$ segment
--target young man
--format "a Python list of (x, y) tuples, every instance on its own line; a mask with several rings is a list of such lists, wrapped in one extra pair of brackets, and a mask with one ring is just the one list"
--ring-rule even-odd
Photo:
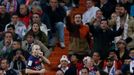
[(5, 26), (5, 31), (7, 31), (7, 27), (12, 24), (13, 26), (14, 24), (15, 30), (16, 35), (17, 33), (22, 39), (26, 32), (27, 31), (24, 23), (20, 21), (19, 20), (18, 15), (17, 14), (13, 14), (11, 18), (11, 22)]
[(9, 64), (8, 59), (4, 59), (4, 57), (1, 61), (0, 67), (1, 65), (0, 75), (17, 75), (17, 74), (14, 70), (9, 68)]

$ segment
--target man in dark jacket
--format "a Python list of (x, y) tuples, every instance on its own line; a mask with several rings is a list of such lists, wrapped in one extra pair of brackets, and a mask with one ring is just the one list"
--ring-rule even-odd
[(56, 37), (57, 39), (57, 35), (60, 43), (61, 48), (64, 48), (65, 47), (64, 40), (64, 22), (63, 21), (66, 15), (66, 13), (64, 9), (63, 7), (62, 9), (62, 7), (58, 5), (58, 1), (56, 0), (50, 0), (49, 4), (50, 2), (50, 6), (48, 6), (45, 8), (46, 12), (45, 10), (46, 16), (47, 14), (50, 20), (50, 25), (51, 29), (50, 29), (52, 33), (50, 34), (48, 34), (49, 40), (49, 46), (54, 46), (55, 45), (55, 41), (54, 38)]
[(100, 56), (105, 59), (107, 56), (112, 45), (112, 41), (115, 39), (113, 38), (122, 34), (124, 28), (123, 27), (123, 26), (118, 29), (120, 30), (116, 31), (112, 31), (108, 26), (108, 21), (106, 19), (102, 19), (104, 20), (101, 20), (101, 22), (100, 26), (96, 27), (92, 25), (90, 25), (90, 29), (92, 34), (93, 34), (94, 42), (94, 50), (100, 53)]

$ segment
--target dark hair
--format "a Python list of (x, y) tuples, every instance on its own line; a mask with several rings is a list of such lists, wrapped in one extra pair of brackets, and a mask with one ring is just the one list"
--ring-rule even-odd
[(80, 70), (85, 69), (88, 71), (89, 74), (89, 69), (86, 67), (84, 67)]
[(127, 9), (127, 5), (120, 3), (116, 6), (121, 7), (123, 7), (126, 11)]
[(8, 61), (5, 63), (10, 64), (9, 60), (6, 58), (1, 58), (0, 64), (3, 60), (4, 60)]
[(17, 13), (13, 13), (12, 16), (18, 16), (18, 14)]
[(6, 27), (9, 28), (13, 28), (13, 30), (15, 30), (15, 26), (12, 24), (10, 24)]
[(129, 50), (129, 54), (131, 51), (134, 51), (134, 48), (130, 48)]
[(13, 38), (13, 34), (10, 32), (8, 31), (4, 33), (4, 37), (5, 39), (5, 35), (8, 33), (10, 33), (12, 36)]
[(29, 32), (28, 31), (24, 37), (24, 40), (26, 40), (27, 36), (32, 36), (34, 39), (34, 33), (30, 31)]
[(108, 25), (108, 20), (104, 18), (105, 19), (101, 19), (101, 23), (103, 21), (106, 21)]
[(20, 44), (21, 45), (22, 45), (21, 42), (22, 42), (21, 39), (14, 39), (13, 42), (16, 42)]

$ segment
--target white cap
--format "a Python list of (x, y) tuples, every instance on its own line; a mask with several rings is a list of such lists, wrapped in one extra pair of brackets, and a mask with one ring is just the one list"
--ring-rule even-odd
[(83, 58), (83, 62), (86, 61), (91, 61), (91, 57), (87, 56)]
[(68, 62), (69, 64), (70, 62), (67, 57), (66, 55), (62, 55), (61, 60), (60, 58), (60, 62), (64, 60)]

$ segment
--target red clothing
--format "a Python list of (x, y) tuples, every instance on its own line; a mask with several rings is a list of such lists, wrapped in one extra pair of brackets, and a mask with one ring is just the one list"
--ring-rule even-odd
[(30, 17), (29, 16), (25, 16), (23, 17), (19, 17), (19, 20), (23, 22), (25, 24), (26, 28), (28, 28), (30, 23)]

